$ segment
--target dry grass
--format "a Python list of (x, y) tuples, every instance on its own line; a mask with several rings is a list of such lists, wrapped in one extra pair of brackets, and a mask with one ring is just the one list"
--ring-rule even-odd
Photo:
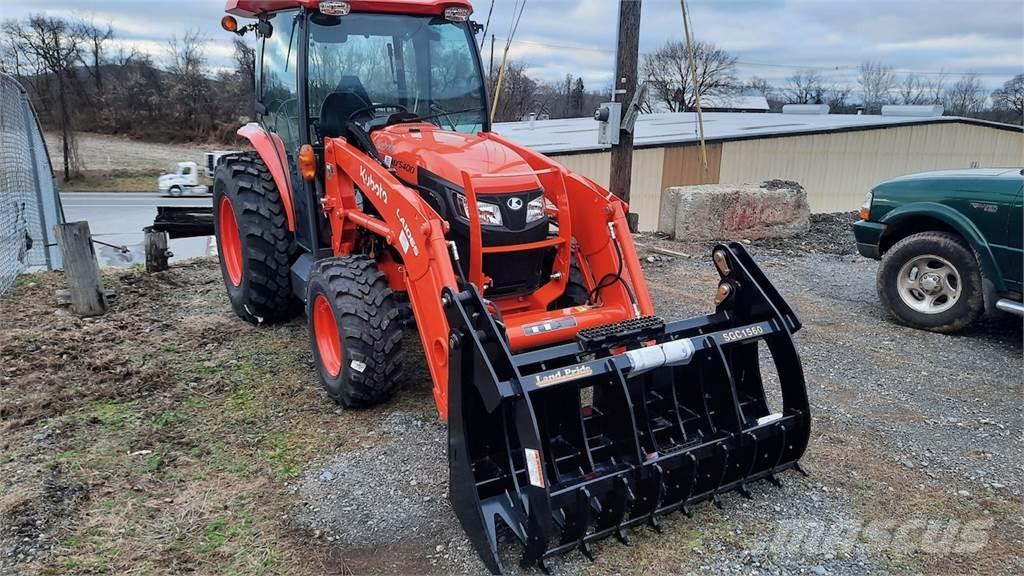
[(108, 316), (87, 322), (59, 311), (51, 296), (63, 282), (59, 274), (26, 275), (4, 300), (5, 327), (0, 333), (0, 429), (0, 541), (19, 526), (30, 526), (30, 540), (44, 533), (54, 545), (51, 553), (25, 567), (44, 574), (171, 574), (191, 571), (206, 574), (283, 574), (332, 573), (340, 570), (323, 549), (307, 544), (307, 535), (284, 518), (295, 502), (286, 484), (321, 456), (345, 449), (354, 441), (344, 430), (365, 427), (372, 414), (338, 413), (321, 395), (309, 364), (304, 323), (298, 322), (271, 329), (257, 329), (238, 321), (222, 297), (217, 264), (207, 261), (152, 277), (139, 271), (109, 273), (105, 280), (119, 293)]

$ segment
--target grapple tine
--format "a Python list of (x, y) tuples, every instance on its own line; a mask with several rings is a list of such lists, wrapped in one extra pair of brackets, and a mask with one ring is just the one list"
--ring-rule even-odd
[[(763, 479), (779, 485), (778, 473), (798, 466), (811, 432), (805, 381), (791, 335), (801, 323), (739, 244), (715, 247), (716, 261), (727, 295), (712, 315), (666, 323), (658, 319), (636, 319), (619, 331), (616, 324), (580, 332), (578, 342), (511, 355), (498, 326), (475, 289), (443, 293), (452, 338), (449, 368), (449, 451), (453, 508), (490, 571), (501, 571), (496, 551), (497, 522), (504, 522), (525, 546), (521, 564), (548, 570), (547, 559), (576, 549), (593, 560), (593, 542), (612, 535), (628, 546), (626, 528), (646, 523), (660, 532), (659, 518), (678, 510), (690, 517), (692, 504), (708, 500), (722, 508), (722, 494), (735, 491), (751, 499), (750, 484)], [(775, 363), (783, 405), (773, 413), (765, 393), (760, 361), (766, 351)]]

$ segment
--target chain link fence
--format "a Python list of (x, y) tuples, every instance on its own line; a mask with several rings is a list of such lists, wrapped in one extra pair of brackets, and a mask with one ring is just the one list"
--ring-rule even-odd
[(18, 274), (30, 269), (51, 269), (60, 267), (59, 252), (55, 246), (54, 225), (64, 220), (45, 143), (29, 97), (17, 81), (8, 75), (0, 74), (0, 295), (4, 294), (14, 282)]

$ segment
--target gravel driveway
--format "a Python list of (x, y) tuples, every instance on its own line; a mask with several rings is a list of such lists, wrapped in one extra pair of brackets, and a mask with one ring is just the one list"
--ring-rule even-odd
[[(107, 316), (82, 320), (59, 307), (51, 296), (66, 284), (59, 272), (25, 275), (0, 303), (0, 574), (428, 574), (480, 574), (483, 568), (447, 502), (446, 426), (438, 420), (417, 335), (407, 331), (405, 384), (393, 400), (372, 410), (341, 410), (322, 393), (312, 365), (305, 319), (259, 329), (239, 321), (228, 306), (217, 261), (199, 258), (154, 275), (135, 269), (105, 271), (104, 283), (117, 292)], [(791, 240), (752, 243), (751, 252), (804, 321), (797, 337), (812, 406), (812, 439), (802, 462), (811, 476), (786, 472), (780, 489), (764, 482), (751, 487), (753, 501), (727, 494), (723, 511), (702, 503), (690, 519), (678, 513), (664, 519), (662, 535), (646, 527), (630, 530), (632, 547), (607, 539), (595, 545), (597, 564), (574, 552), (552, 562), (556, 574), (1024, 574), (1022, 391), (1022, 322), (1008, 317), (980, 323), (963, 335), (944, 336), (897, 326), (886, 319), (874, 291), (876, 263), (853, 254), (848, 215), (816, 216), (810, 233)], [(644, 234), (637, 241), (695, 256), (671, 258), (640, 250), (657, 308), (668, 319), (708, 313), (717, 281), (705, 245), (685, 246)], [(509, 572), (518, 573), (519, 548), (504, 540), (503, 559)]]
[[(1022, 573), (1021, 473), (1024, 456), (1021, 440), (1022, 356), (1021, 323), (1010, 317), (984, 322), (963, 335), (945, 336), (898, 326), (887, 320), (874, 292), (876, 263), (832, 246), (825, 254), (798, 240), (788, 244), (777, 242), (751, 247), (754, 256), (800, 315), (805, 326), (798, 336), (814, 415), (814, 433), (804, 463), (811, 477), (787, 474), (782, 490), (763, 483), (755, 488), (753, 502), (729, 495), (721, 512), (709, 505), (699, 505), (693, 520), (677, 514), (669, 518), (661, 536), (646, 528), (634, 530), (633, 545), (627, 548), (608, 538), (596, 547), (598, 561), (595, 565), (574, 553), (553, 563), (558, 574), (718, 573), (722, 574), (1007, 573)], [(321, 469), (312, 471), (293, 489), (305, 502), (296, 518), (337, 549), (354, 573), (424, 572), (477, 574), (482, 568), (446, 504), (445, 430), (428, 403), (422, 411), (388, 413), (360, 450), (341, 454)], [(675, 247), (701, 256), (678, 258), (642, 253), (657, 310), (665, 317), (685, 317), (709, 312), (716, 279), (704, 247)], [(506, 568), (516, 572), (518, 547), (507, 546), (504, 559)], [(417, 365), (419, 349), (410, 354), (409, 364)]]

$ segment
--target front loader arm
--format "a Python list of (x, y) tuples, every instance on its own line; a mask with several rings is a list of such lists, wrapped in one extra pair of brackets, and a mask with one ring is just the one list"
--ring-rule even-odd
[[(443, 288), (457, 289), (456, 278), (445, 234), (447, 224), (421, 198), (418, 193), (403, 184), (381, 165), (343, 139), (327, 139), (325, 146), (325, 190), (323, 209), (331, 224), (333, 248), (335, 255), (349, 254), (354, 249), (357, 231), (362, 229), (380, 236), (401, 255), (402, 260), (398, 267), (409, 297), (433, 382), (433, 393), (441, 418), (447, 419), (448, 390), (449, 327), (440, 301)], [(356, 187), (360, 190), (365, 201), (373, 205), (379, 217), (359, 209), (355, 195)]]
[[(574, 239), (596, 281), (608, 274), (616, 272), (619, 266), (619, 258), (615, 248), (616, 241), (622, 252), (623, 277), (631, 285), (640, 315), (652, 315), (654, 311), (647, 284), (640, 267), (639, 261), (625, 215), (629, 207), (624, 202), (587, 179), (571, 172), (548, 157), (493, 133), (486, 133), (487, 137), (511, 149), (519, 155), (535, 170), (553, 169), (561, 174), (571, 210), (570, 215)], [(630, 303), (630, 297), (621, 284), (615, 283), (602, 291), (605, 301), (617, 303)], [(608, 228), (614, 229), (614, 237)]]

